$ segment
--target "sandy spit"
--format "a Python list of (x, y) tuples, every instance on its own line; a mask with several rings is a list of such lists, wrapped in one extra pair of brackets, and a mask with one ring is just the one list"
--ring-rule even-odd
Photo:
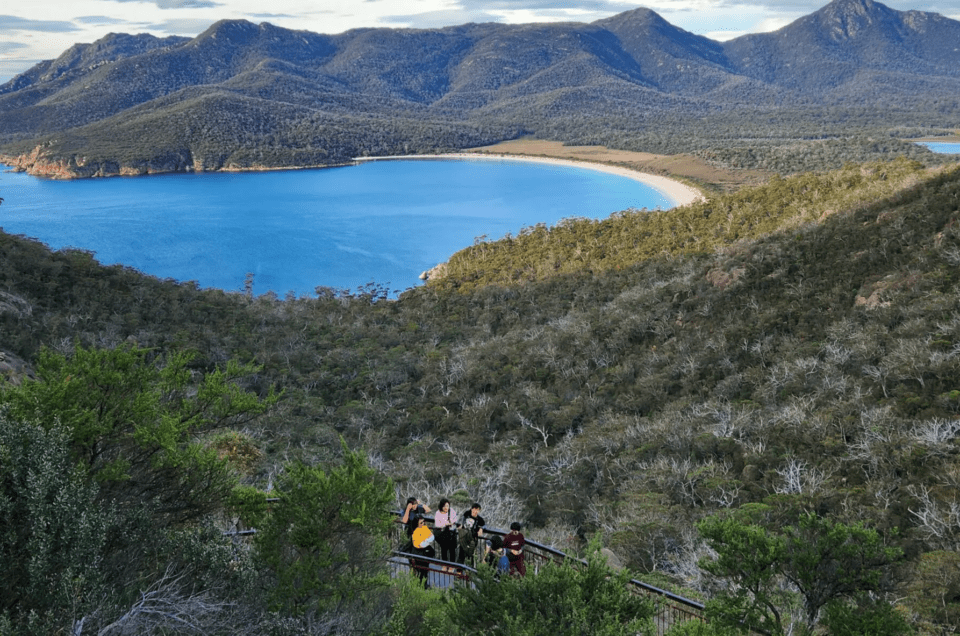
[(677, 207), (704, 200), (704, 196), (699, 190), (673, 179), (620, 167), (581, 161), (544, 157), (470, 152), (472, 153), (454, 153), (434, 155), (403, 155), (376, 157), (359, 157), (354, 161), (401, 160), (441, 160), (445, 159), (514, 161), (529, 162), (589, 169), (633, 179), (658, 191)]

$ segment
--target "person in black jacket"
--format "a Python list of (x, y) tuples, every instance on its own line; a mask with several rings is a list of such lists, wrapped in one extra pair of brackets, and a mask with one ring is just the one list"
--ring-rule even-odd
[(479, 503), (474, 503), (469, 511), (462, 517), (460, 527), (458, 531), (459, 547), (460, 549), (457, 562), (461, 564), (466, 564), (473, 568), (475, 562), (475, 553), (480, 538), (483, 537), (483, 528), (485, 525), (485, 520), (480, 516), (481, 506)]

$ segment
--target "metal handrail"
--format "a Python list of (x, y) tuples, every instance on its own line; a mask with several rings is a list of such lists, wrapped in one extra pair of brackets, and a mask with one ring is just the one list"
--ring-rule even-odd
[[(628, 584), (633, 593), (659, 598), (659, 609), (657, 621), (658, 633), (666, 631), (673, 622), (691, 620), (705, 621), (705, 606), (701, 603), (635, 579), (629, 579)], [(525, 548), (533, 548), (528, 554), (543, 561), (552, 560), (558, 562), (570, 561), (582, 566), (588, 565), (586, 561), (578, 558), (572, 557), (559, 550), (531, 540), (525, 540)], [(484, 535), (490, 534), (506, 536), (509, 531), (489, 526), (483, 526)], [(418, 558), (422, 560), (449, 566), (466, 567), (459, 564), (451, 564), (441, 560), (411, 555), (410, 558)], [(426, 522), (433, 523), (435, 518), (430, 515), (422, 515)], [(403, 514), (398, 511), (393, 511), (397, 516), (398, 524)]]
[[(663, 634), (673, 623), (691, 620), (705, 621), (705, 606), (701, 603), (635, 579), (630, 579), (627, 583), (633, 593), (655, 598), (657, 609), (655, 618), (658, 634)], [(440, 587), (447, 587), (457, 582), (470, 583), (471, 575), (477, 573), (476, 569), (468, 565), (396, 550), (391, 552), (390, 561), (396, 566), (409, 568), (426, 583), (431, 577)], [(532, 540), (525, 540), (526, 553), (532, 558), (534, 573), (542, 562), (571, 562), (581, 566), (588, 566), (587, 561), (570, 556), (559, 550)], [(231, 536), (236, 540), (258, 534), (256, 529), (225, 531), (223, 536)], [(498, 535), (505, 538), (509, 531), (489, 526), (483, 526), (484, 535)], [(425, 521), (434, 524), (434, 516), (424, 515)], [(401, 512), (394, 510), (398, 524), (402, 516)]]
[(479, 572), (473, 567), (462, 564), (446, 561), (432, 557), (428, 557), (396, 550), (390, 553), (397, 557), (426, 562), (431, 566), (436, 565), (443, 567), (450, 567), (456, 569), (458, 575), (462, 575), (464, 579), (469, 579), (469, 574), (476, 574)]

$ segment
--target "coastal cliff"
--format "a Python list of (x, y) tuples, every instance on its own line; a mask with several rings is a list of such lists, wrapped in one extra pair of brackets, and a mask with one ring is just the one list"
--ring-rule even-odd
[(24, 172), (30, 175), (54, 179), (69, 179), (126, 176), (138, 176), (154, 174), (204, 172), (234, 172), (326, 167), (333, 165), (346, 165), (350, 162), (288, 166), (280, 166), (258, 163), (243, 165), (233, 162), (209, 162), (195, 156), (188, 150), (169, 152), (155, 158), (126, 161), (96, 160), (81, 156), (62, 156), (39, 144), (30, 153), (18, 154), (0, 154), (0, 164), (11, 166), (16, 172)]
[(18, 155), (0, 155), (0, 163), (11, 166), (17, 171), (37, 176), (55, 179), (69, 179), (93, 177), (130, 176), (176, 172), (204, 171), (204, 166), (191, 158), (189, 152), (169, 154), (165, 157), (129, 162), (91, 160), (85, 157), (72, 156), (68, 157), (58, 156), (45, 150), (44, 145), (38, 145), (31, 152)]

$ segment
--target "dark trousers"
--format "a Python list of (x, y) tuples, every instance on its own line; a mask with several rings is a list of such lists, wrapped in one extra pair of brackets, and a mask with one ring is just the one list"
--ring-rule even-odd
[(509, 570), (511, 575), (517, 575), (524, 578), (526, 572), (524, 556), (525, 555), (521, 554), (518, 556), (510, 555), (508, 559), (509, 563)]
[[(411, 559), (411, 563), (417, 576), (426, 588), (428, 585), (428, 580), (427, 580), (430, 564), (428, 561), (417, 559)], [(427, 548), (421, 549), (413, 548), (413, 553), (422, 556), (429, 558), (434, 558), (436, 554), (435, 550), (433, 546), (428, 546)]]
[(457, 547), (458, 541), (455, 533), (444, 530), (438, 532), (436, 541), (440, 547), (440, 558), (445, 561), (453, 562), (457, 562)]
[(457, 562), (471, 567), (475, 567), (475, 556), (477, 544), (476, 543), (472, 544), (472, 548), (461, 543), (458, 551)]

